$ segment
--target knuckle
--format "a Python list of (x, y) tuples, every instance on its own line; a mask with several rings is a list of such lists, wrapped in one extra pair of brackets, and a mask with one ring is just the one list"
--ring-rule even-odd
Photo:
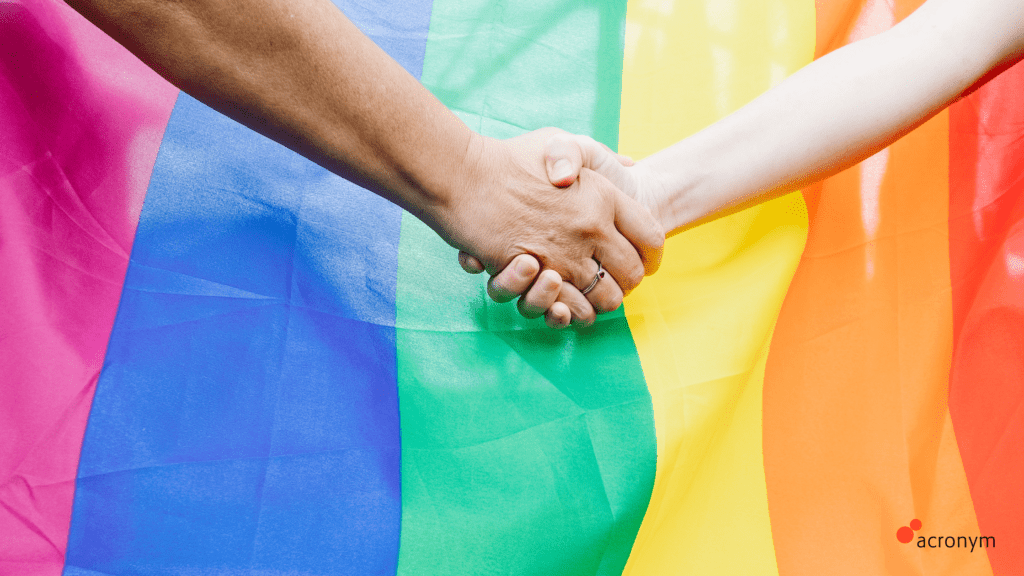
[(571, 318), (571, 313), (569, 310), (568, 306), (563, 303), (557, 303), (545, 312), (545, 317), (550, 326), (555, 327), (560, 327), (566, 325)]
[(609, 307), (608, 307), (607, 311), (613, 311), (619, 308), (622, 303), (623, 299), (622, 293), (617, 291), (615, 295), (610, 298), (608, 303)]
[(570, 318), (570, 322), (577, 325), (581, 324), (586, 325), (592, 322), (595, 317), (595, 313), (590, 304), (582, 295), (578, 299), (574, 298), (571, 302), (567, 302)]
[(547, 141), (549, 146), (549, 158), (553, 148), (558, 152), (561, 152), (567, 144), (571, 143), (569, 136), (565, 133), (558, 131), (547, 131), (542, 134), (548, 136), (549, 136)]
[(550, 292), (541, 286), (535, 286), (525, 295), (526, 304), (535, 309), (544, 309), (548, 307), (547, 302), (550, 298)]
[(617, 293), (606, 294), (594, 302), (594, 306), (601, 313), (607, 313), (616, 310), (621, 303), (621, 296)]
[(655, 250), (659, 251), (664, 249), (666, 238), (664, 233), (660, 225), (656, 225), (656, 227), (649, 229), (650, 233), (646, 243)]
[(557, 272), (547, 269), (542, 272), (538, 278), (537, 287), (544, 292), (550, 292), (553, 288), (552, 284), (555, 282), (560, 282)]
[(594, 275), (582, 265), (574, 268), (571, 278), (571, 282), (577, 289), (581, 291), (589, 285)]
[(531, 278), (537, 274), (540, 268), (539, 264), (536, 259), (526, 254), (523, 254), (516, 257), (516, 258), (510, 265), (514, 274), (521, 278)]
[(645, 270), (642, 264), (637, 264), (630, 267), (626, 274), (621, 286), (623, 290), (632, 290), (641, 283), (645, 275)]
[(594, 239), (603, 237), (606, 233), (606, 219), (599, 210), (595, 210), (591, 202), (581, 198), (576, 215), (571, 221), (575, 229), (577, 234), (589, 239)]
[(493, 277), (488, 283), (487, 288), (487, 292), (491, 299), (499, 303), (505, 303), (512, 299), (508, 294), (510, 292), (505, 288), (497, 277)]

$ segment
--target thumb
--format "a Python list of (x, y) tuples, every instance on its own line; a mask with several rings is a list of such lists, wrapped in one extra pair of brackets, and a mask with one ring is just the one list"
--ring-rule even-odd
[(553, 185), (563, 188), (572, 184), (577, 178), (583, 165), (583, 157), (581, 148), (577, 142), (575, 136), (567, 133), (558, 133), (551, 137), (545, 144), (544, 156), (547, 173), (549, 180)]
[(588, 168), (603, 176), (620, 189), (628, 193), (632, 193), (631, 179), (624, 168), (635, 164), (631, 158), (616, 153), (606, 146), (587, 136), (575, 135), (562, 132), (554, 135), (547, 141), (545, 148), (545, 160), (549, 181), (557, 187), (567, 187), (577, 179), (582, 168)]

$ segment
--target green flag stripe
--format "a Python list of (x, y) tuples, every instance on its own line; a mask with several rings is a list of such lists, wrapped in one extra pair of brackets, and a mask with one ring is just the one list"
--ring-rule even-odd
[[(499, 305), (487, 300), (483, 278), (467, 275), (458, 266), (455, 252), (417, 219), (403, 215), (398, 261), (396, 340), (402, 439), (402, 527), (398, 572), (399, 576), (515, 574), (560, 575), (621, 574), (649, 499), (655, 471), (656, 443), (651, 403), (629, 328), (621, 312), (603, 316), (593, 329), (556, 332), (518, 316), (513, 305)], [(591, 135), (614, 147), (618, 130), (625, 2), (575, 2), (544, 0), (434, 0), (422, 81), (476, 131), (504, 139), (545, 125)]]

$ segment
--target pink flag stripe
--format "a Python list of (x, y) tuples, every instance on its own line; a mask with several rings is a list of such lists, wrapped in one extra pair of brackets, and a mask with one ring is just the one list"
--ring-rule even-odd
[(0, 0), (0, 311), (0, 509), (0, 574), (55, 575), (62, 571), (79, 452), (95, 384), (104, 359), (148, 179), (178, 91), (59, 0)]

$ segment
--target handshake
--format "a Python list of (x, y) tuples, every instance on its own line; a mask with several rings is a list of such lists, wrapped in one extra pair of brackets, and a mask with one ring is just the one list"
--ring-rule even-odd
[(576, 136), (549, 127), (504, 141), (475, 136), (463, 167), (456, 172), (456, 182), (446, 202), (419, 216), (452, 245), (460, 249), (459, 262), (468, 273), (489, 272), (488, 293), (496, 302), (507, 302), (519, 296), (518, 311), (526, 318), (544, 317), (551, 328), (591, 324), (597, 314), (617, 309), (625, 295), (659, 267), (665, 238), (657, 201), (665, 191), (653, 172), (586, 136)]

